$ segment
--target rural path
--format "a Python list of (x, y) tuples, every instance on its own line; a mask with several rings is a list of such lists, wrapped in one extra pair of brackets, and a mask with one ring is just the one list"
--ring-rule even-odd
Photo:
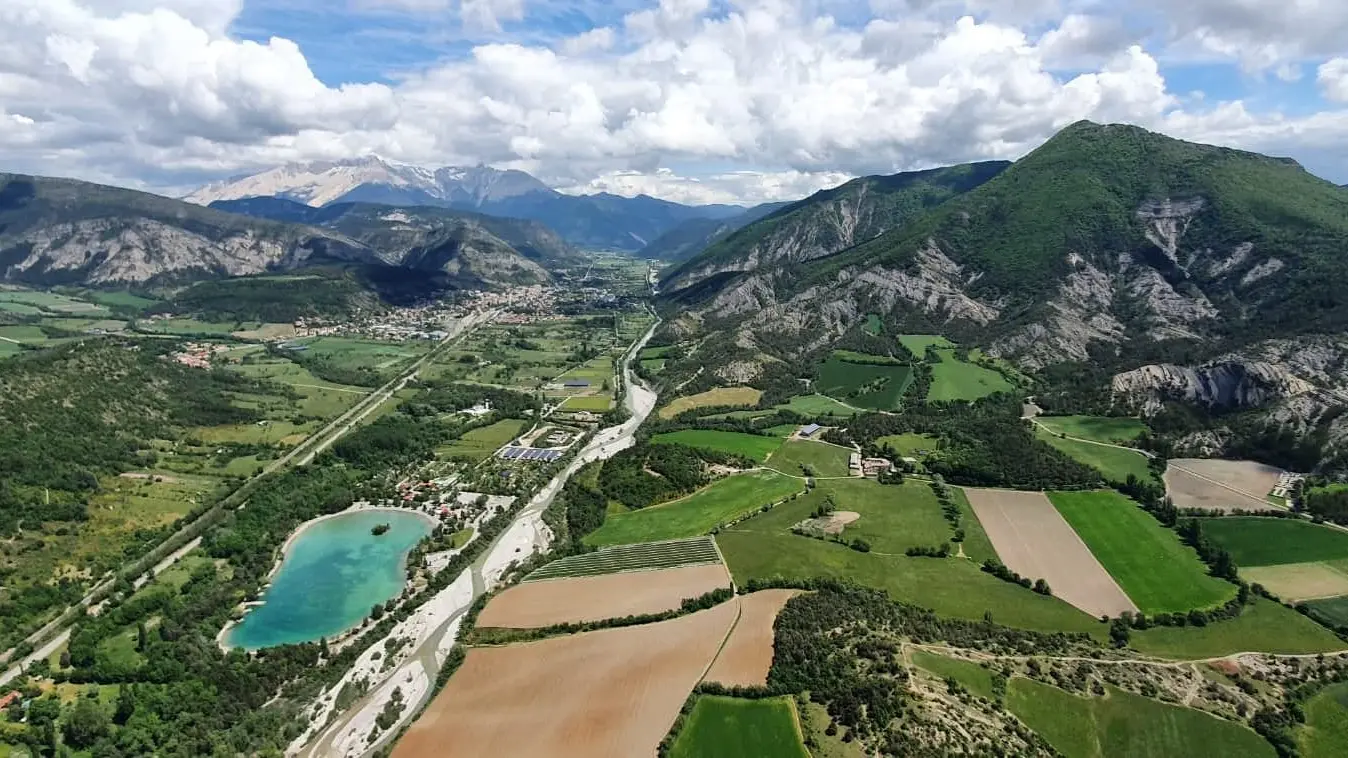
[(1085, 656), (1001, 655), (952, 646), (922, 643), (904, 642), (901, 647), (921, 650), (946, 655), (953, 654), (968, 660), (998, 660), (1027, 661), (1032, 659), (1045, 661), (1086, 662), (1102, 665), (1141, 665), (1170, 668), (1181, 668), (1201, 664), (1235, 660), (1248, 656), (1259, 656), (1282, 660), (1298, 660), (1302, 659), (1348, 657), (1348, 650), (1323, 653), (1291, 654), (1279, 654), (1256, 651), (1242, 651), (1220, 656), (1186, 659), (1167, 659), (1148, 657), (1104, 659)]
[[(535, 495), (469, 568), (474, 599), (495, 588), (501, 569), (513, 561), (524, 560), (546, 547), (550, 539), (542, 522), (542, 515), (571, 476), (584, 465), (608, 458), (635, 444), (635, 433), (655, 407), (658, 395), (638, 381), (631, 368), (633, 361), (653, 335), (659, 324), (657, 320), (644, 335), (632, 345), (621, 360), (626, 389), (624, 402), (630, 415), (626, 422), (599, 431), (572, 461)], [(468, 610), (467, 604), (442, 621), (419, 648), (378, 682), (370, 682), (369, 693), (357, 700), (311, 741), (295, 754), (301, 758), (346, 757), (338, 739), (353, 726), (364, 722), (370, 710), (382, 706), (376, 698), (380, 684), (420, 669), (434, 682), (440, 671), (437, 651), (448, 641), (444, 638)], [(434, 694), (429, 690), (405, 705), (403, 714), (416, 714)], [(397, 725), (365, 748), (363, 755), (369, 755), (384, 747), (390, 736), (398, 732), (402, 725)]]
[(1028, 420), (1051, 435), (1057, 437), (1098, 446), (1115, 448), (1140, 454), (1149, 459), (1156, 458), (1155, 454), (1140, 448), (1088, 439), (1068, 435), (1057, 432), (1041, 422), (1035, 416), (1023, 416), (1023, 420)]

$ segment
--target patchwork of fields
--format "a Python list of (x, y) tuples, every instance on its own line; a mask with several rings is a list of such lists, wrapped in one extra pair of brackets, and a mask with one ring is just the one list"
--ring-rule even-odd
[(1224, 517), (1201, 520), (1202, 530), (1207, 538), (1228, 551), (1245, 581), (1260, 584), (1275, 595), (1288, 602), (1306, 601), (1313, 616), (1333, 626), (1348, 626), (1348, 532), (1299, 519), (1247, 517)]

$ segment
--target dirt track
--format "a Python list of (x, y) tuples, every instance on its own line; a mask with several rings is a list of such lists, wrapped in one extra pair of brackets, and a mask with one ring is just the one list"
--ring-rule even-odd
[(491, 756), (541, 758), (591, 758), (595, 756), (651, 756), (724, 639), (737, 615), (737, 602), (731, 601), (706, 611), (655, 624), (605, 630), (506, 647), (474, 649), (435, 700), (398, 743), (392, 758), (442, 758)]
[(536, 628), (557, 624), (618, 618), (630, 615), (652, 614), (678, 608), (684, 599), (697, 597), (718, 588), (730, 586), (730, 577), (724, 566), (718, 563), (654, 570), (527, 582), (513, 586), (491, 600), (479, 616), (477, 625), (483, 627)]
[(764, 590), (740, 597), (741, 615), (731, 635), (706, 676), (706, 680), (732, 686), (765, 686), (774, 653), (774, 625), (777, 615), (788, 600), (801, 593), (797, 590)]
[(1113, 617), (1126, 610), (1136, 612), (1137, 608), (1100, 564), (1085, 544), (1042, 493), (983, 489), (965, 489), (968, 499), (1004, 564), (1024, 577), (1047, 580), (1054, 595), (1093, 616), (1107, 615)]

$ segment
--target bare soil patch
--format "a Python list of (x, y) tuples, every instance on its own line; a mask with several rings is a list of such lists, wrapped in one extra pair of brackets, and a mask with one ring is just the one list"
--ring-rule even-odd
[(1348, 595), (1348, 575), (1322, 562), (1303, 563), (1249, 568), (1240, 570), (1241, 577), (1251, 583), (1258, 583), (1283, 600), (1292, 602)]
[(1163, 478), (1169, 495), (1176, 506), (1183, 508), (1201, 508), (1215, 510), (1279, 510), (1266, 500), (1283, 470), (1251, 461), (1238, 461), (1207, 459), (1171, 459)]
[(595, 756), (651, 756), (716, 653), (736, 617), (736, 600), (705, 611), (655, 624), (597, 631), (519, 645), (469, 650), (465, 662), (394, 749), (392, 758), (477, 758), (481, 756), (527, 756), (531, 758), (591, 758)]
[(821, 518), (809, 519), (801, 522), (798, 526), (808, 531), (818, 532), (831, 535), (841, 534), (847, 525), (853, 523), (861, 517), (859, 513), (848, 511), (840, 511)]
[(536, 628), (562, 623), (574, 623), (661, 612), (678, 608), (684, 599), (697, 597), (716, 589), (730, 586), (730, 576), (722, 564), (716, 563), (655, 570), (633, 571), (605, 575), (532, 581), (513, 586), (491, 600), (479, 615), (477, 625), (483, 627)]
[(765, 686), (774, 655), (774, 626), (776, 617), (788, 600), (802, 592), (798, 590), (764, 590), (740, 597), (740, 617), (727, 641), (705, 678), (729, 686)]
[(1054, 595), (1092, 616), (1118, 616), (1123, 610), (1137, 612), (1136, 607), (1043, 493), (969, 488), (965, 490), (969, 501), (1003, 563), (1021, 575), (1034, 579), (1042, 578), (1047, 581)]

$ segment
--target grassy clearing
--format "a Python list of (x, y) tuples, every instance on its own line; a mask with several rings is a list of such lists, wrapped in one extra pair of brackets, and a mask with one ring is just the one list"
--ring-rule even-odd
[(679, 566), (721, 562), (711, 537), (699, 537), (692, 539), (618, 546), (580, 555), (563, 557), (544, 566), (526, 577), (526, 581), (566, 577), (592, 576), (627, 571), (670, 568)]
[(788, 402), (774, 406), (778, 409), (790, 410), (808, 417), (824, 416), (841, 417), (851, 417), (858, 412), (844, 404), (832, 398), (816, 394), (792, 397)]
[(658, 347), (649, 347), (642, 350), (640, 354), (639, 358), (643, 360), (652, 359), (661, 359), (666, 357), (673, 348), (673, 346), (660, 346)]
[(1009, 391), (1015, 388), (1003, 375), (996, 371), (971, 363), (958, 360), (953, 349), (938, 350), (942, 362), (932, 365), (932, 383), (926, 399), (934, 401), (972, 401), (998, 392)]
[(994, 675), (991, 670), (972, 662), (956, 659), (915, 649), (911, 654), (913, 663), (919, 667), (943, 679), (953, 679), (974, 694), (991, 700), (995, 699), (993, 684)]
[(84, 294), (89, 299), (100, 304), (115, 307), (133, 308), (142, 310), (156, 304), (159, 301), (125, 292), (90, 291)]
[(673, 418), (682, 412), (704, 407), (729, 406), (757, 406), (763, 391), (749, 387), (730, 387), (713, 389), (699, 394), (677, 398), (659, 411), (659, 417), (666, 419)]
[(1297, 733), (1298, 742), (1306, 758), (1339, 758), (1348, 754), (1348, 682), (1328, 686), (1305, 703), (1306, 723)]
[(879, 336), (883, 331), (883, 323), (880, 317), (876, 314), (872, 313), (867, 315), (866, 322), (862, 329), (873, 336)]
[[(795, 476), (808, 475), (820, 477), (845, 477), (849, 475), (848, 461), (849, 450), (826, 443), (804, 440), (788, 440), (768, 459), (767, 465), (783, 473)], [(812, 473), (806, 475), (807, 467)]]
[(1144, 653), (1178, 659), (1213, 657), (1248, 651), (1256, 651), (1280, 654), (1310, 654), (1348, 649), (1348, 643), (1344, 643), (1328, 630), (1296, 612), (1259, 597), (1237, 619), (1209, 624), (1203, 627), (1158, 627), (1132, 632), (1130, 646)]
[(41, 345), (49, 341), (49, 337), (38, 326), (30, 324), (0, 326), (0, 337), (7, 341), (12, 341), (32, 345)]
[(794, 706), (790, 698), (751, 700), (706, 695), (700, 696), (674, 743), (670, 754), (675, 758), (738, 758), (745, 756), (760, 758), (809, 758), (810, 754), (804, 749), (795, 721)]
[(954, 345), (943, 336), (935, 335), (902, 335), (898, 338), (901, 344), (920, 359), (928, 347), (943, 348), (950, 348)]
[(229, 336), (234, 332), (255, 329), (262, 325), (258, 322), (210, 322), (192, 318), (171, 318), (168, 319), (142, 320), (137, 322), (137, 329), (147, 332), (162, 334)]
[(722, 452), (746, 457), (761, 463), (782, 445), (782, 438), (716, 430), (686, 429), (654, 436), (651, 441), (655, 444), (680, 444), (690, 447)]
[(961, 513), (961, 525), (965, 532), (965, 538), (961, 545), (962, 550), (967, 558), (979, 564), (989, 559), (998, 559), (995, 549), (968, 501), (967, 496), (961, 488), (950, 487), (952, 500), (959, 506)]
[(685, 498), (667, 503), (609, 517), (604, 525), (586, 538), (586, 543), (598, 546), (627, 544), (687, 538), (706, 534), (719, 525), (800, 491), (803, 487), (798, 480), (770, 471), (759, 471), (725, 478)]
[(900, 554), (911, 547), (939, 545), (952, 537), (952, 531), (942, 515), (939, 503), (927, 484), (910, 480), (899, 486), (879, 484), (871, 479), (853, 479), (821, 481), (818, 488), (833, 500), (839, 510), (857, 512), (861, 518), (846, 526), (844, 537), (865, 539), (876, 552)]
[(1247, 567), (1346, 559), (1348, 555), (1348, 533), (1298, 519), (1248, 517), (1207, 518), (1201, 521), (1204, 534), (1215, 543), (1229, 551), (1237, 566)]
[(499, 448), (517, 437), (530, 426), (531, 422), (518, 419), (505, 419), (484, 427), (480, 427), (469, 431), (459, 439), (436, 450), (439, 457), (464, 457), (476, 460), (482, 460), (490, 456)]
[(1154, 518), (1128, 499), (1112, 491), (1048, 493), (1050, 501), (1133, 602), (1146, 614), (1179, 612), (1219, 605), (1235, 595), (1236, 587), (1210, 576), (1194, 551), (1181, 543), (1174, 532), (1161, 526)]
[(811, 741), (810, 750), (813, 758), (869, 758), (859, 741), (843, 742), (845, 728), (839, 729), (837, 734), (831, 736), (826, 733), (828, 726), (833, 721), (825, 707), (816, 703), (810, 702), (804, 705), (804, 717), (802, 726)]
[(1040, 416), (1036, 420), (1055, 434), (1064, 434), (1068, 436), (1108, 443), (1119, 443), (1135, 440), (1148, 429), (1139, 419), (1130, 417), (1110, 417), (1073, 415), (1071, 416)]
[(930, 452), (938, 449), (938, 439), (929, 436), (913, 433), (907, 433), (882, 437), (876, 440), (877, 445), (882, 447), (886, 446), (893, 450), (896, 455), (903, 457), (913, 457), (919, 455), (923, 451)]
[(819, 377), (815, 385), (821, 394), (837, 398), (857, 407), (880, 410), (894, 410), (900, 406), (902, 396), (912, 381), (912, 367), (902, 364), (882, 364), (859, 362), (865, 356), (837, 351), (819, 367)]
[(1068, 758), (1091, 758), (1095, 756), (1127, 756), (1131, 758), (1169, 758), (1173, 756), (1237, 758), (1275, 755), (1272, 746), (1250, 729), (1196, 710), (1167, 704), (1110, 687), (1104, 698), (1084, 698), (1045, 684), (1017, 677), (1009, 685), (1008, 706), (1012, 712)]
[(1075, 460), (1098, 470), (1110, 481), (1125, 482), (1129, 473), (1144, 481), (1156, 481), (1156, 478), (1148, 466), (1147, 458), (1140, 452), (1070, 439), (1066, 439), (1050, 433), (1040, 427), (1036, 427), (1035, 432), (1037, 437)]
[(1327, 598), (1348, 595), (1348, 572), (1336, 567), (1333, 562), (1313, 562), (1294, 564), (1282, 564), (1271, 566), (1240, 568), (1239, 572), (1242, 579), (1252, 584), (1258, 584), (1285, 602), (1294, 602), (1320, 598)]
[(1348, 627), (1348, 596), (1307, 601), (1305, 604), (1309, 609), (1312, 616), (1329, 625), (1340, 627)]

